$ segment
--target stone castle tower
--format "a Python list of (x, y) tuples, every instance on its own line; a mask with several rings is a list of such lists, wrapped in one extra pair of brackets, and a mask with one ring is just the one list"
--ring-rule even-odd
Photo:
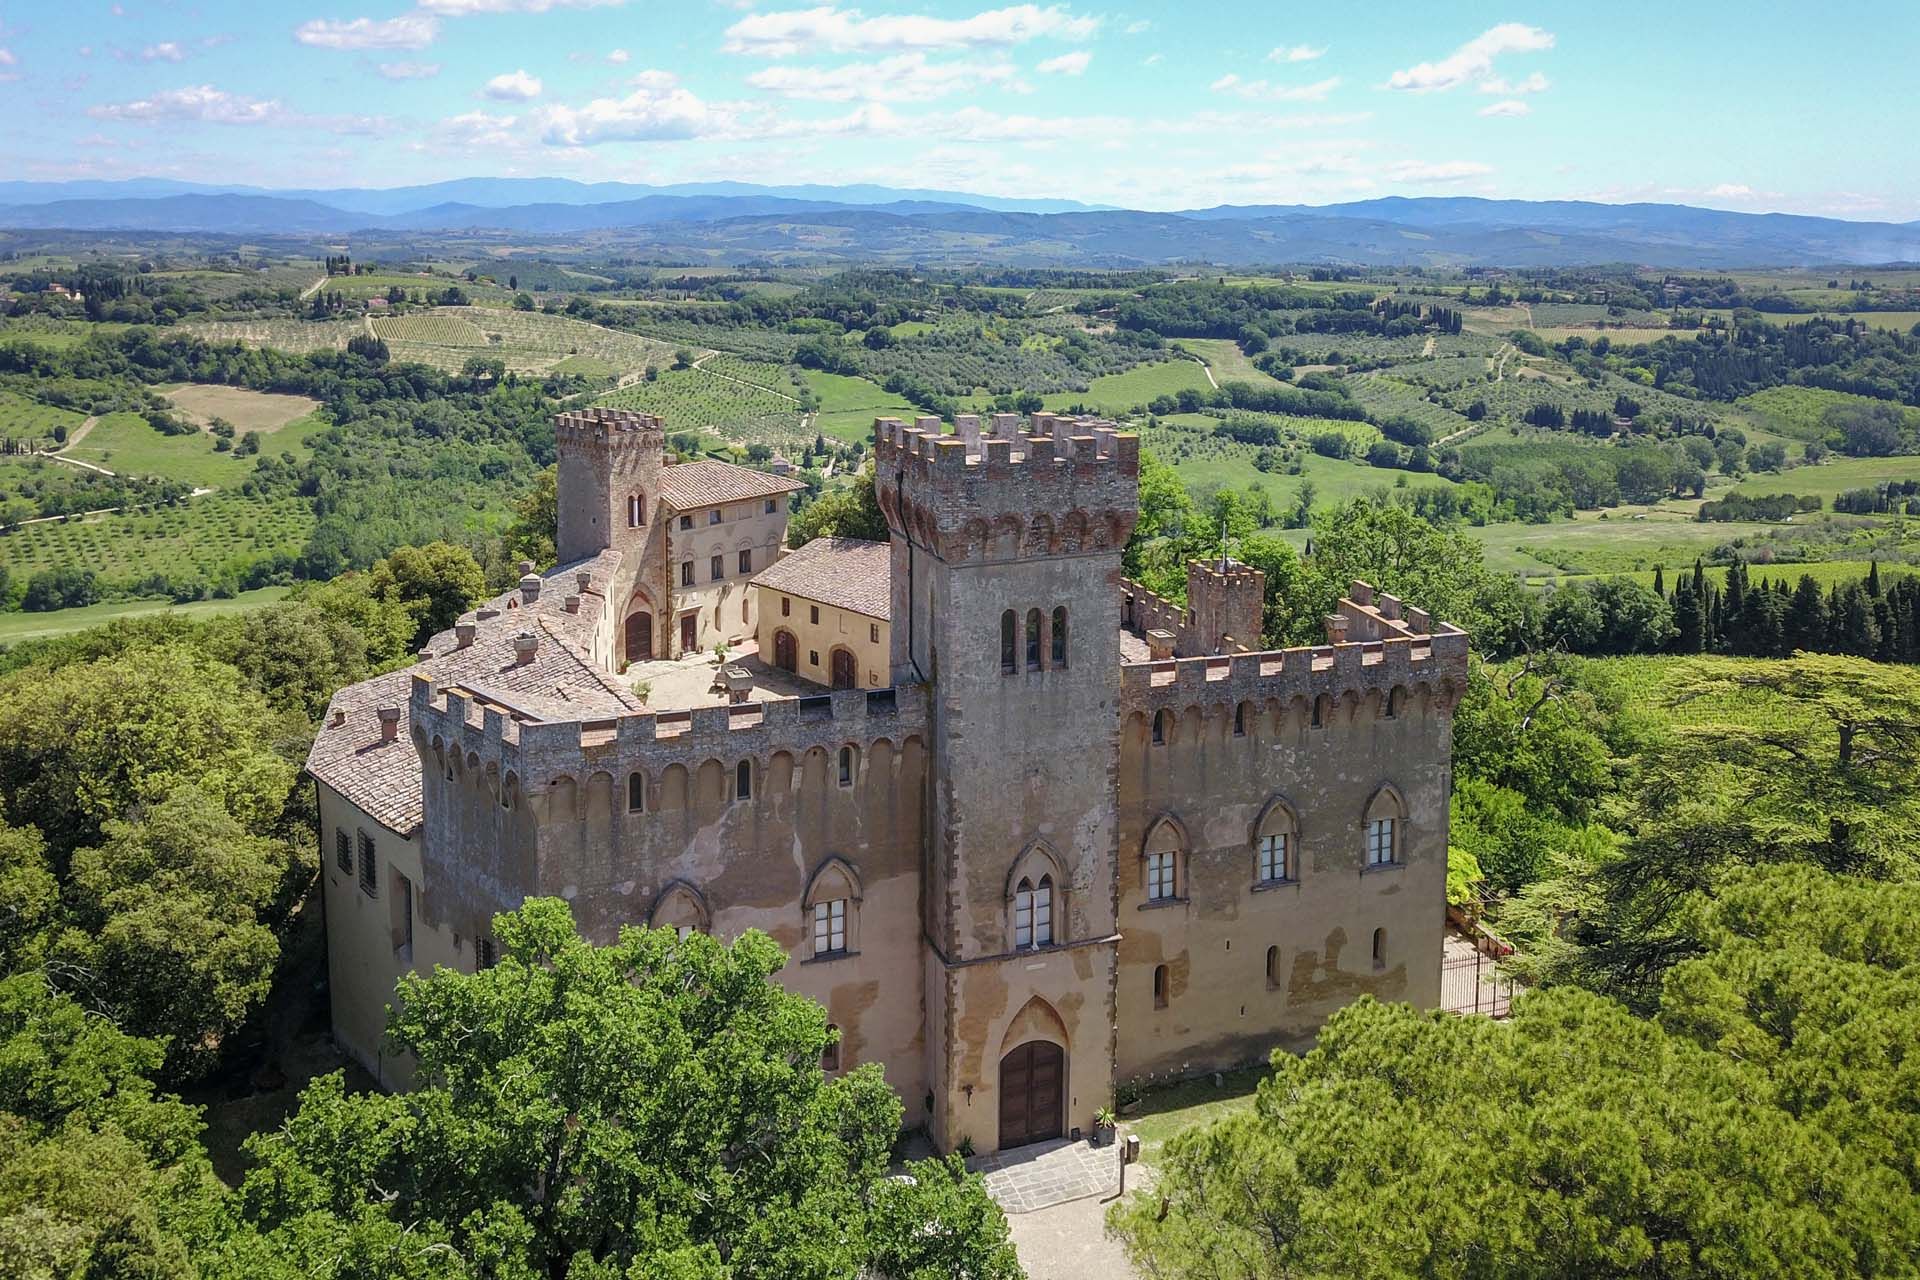
[(608, 551), (621, 552), (617, 576), (603, 588), (621, 625), (611, 650), (622, 662), (653, 651), (656, 636), (663, 639), (670, 605), (666, 544), (666, 524), (659, 500), (666, 441), (660, 417), (621, 409), (591, 408), (564, 412), (555, 419), (557, 466), (557, 556), (561, 566), (588, 560)]
[[(1004, 1116), (1036, 1098), (1061, 1098), (1070, 1116), (1104, 1104), (1111, 1095), (1117, 820), (1120, 554), (1137, 517), (1138, 438), (1071, 420), (1035, 414), (1032, 435), (1021, 435), (1016, 415), (957, 418), (957, 435), (941, 435), (938, 419), (880, 424), (876, 487), (892, 533), (892, 662), (895, 685), (931, 684), (925, 885), (927, 1073), (936, 1143), (950, 1150), (966, 1137), (985, 1151), (1010, 1129), (1058, 1133), (1060, 1116)], [(1062, 1087), (1001, 1087), (1003, 1057), (1022, 1050), (1015, 1071), (1060, 1074)], [(1043, 884), (1044, 920), (1033, 916), (1018, 888)]]

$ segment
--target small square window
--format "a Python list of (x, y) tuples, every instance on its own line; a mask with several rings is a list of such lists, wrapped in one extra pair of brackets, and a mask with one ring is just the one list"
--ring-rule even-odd
[(820, 611), (818, 605), (810, 606), (810, 623), (816, 625), (820, 624)]
[(780, 602), (781, 606), (781, 616), (786, 617), (791, 615), (791, 599), (786, 597), (782, 597)]
[(1367, 825), (1367, 865), (1372, 866), (1392, 865), (1395, 861), (1396, 818), (1388, 817), (1370, 820)]
[(879, 643), (879, 631), (877, 623), (870, 623), (870, 643)]
[(678, 519), (678, 528), (682, 530), (690, 530), (693, 526), (693, 522), (691, 514), (681, 514)]
[(1175, 854), (1170, 851), (1149, 854), (1147, 858), (1146, 875), (1148, 899), (1154, 901), (1173, 899), (1176, 895), (1175, 868)]
[(817, 650), (809, 650), (809, 664), (814, 667), (818, 667), (821, 664)]
[(835, 899), (815, 904), (813, 911), (813, 948), (815, 956), (841, 953), (847, 951), (847, 899)]
[(709, 513), (708, 522), (709, 526), (721, 524), (723, 520), (723, 510), (720, 508), (714, 508)]
[(765, 501), (764, 510), (765, 514), (771, 515), (776, 513), (776, 500), (770, 498)]
[(1258, 879), (1263, 882), (1287, 880), (1289, 872), (1289, 838), (1287, 832), (1263, 834), (1258, 841)]

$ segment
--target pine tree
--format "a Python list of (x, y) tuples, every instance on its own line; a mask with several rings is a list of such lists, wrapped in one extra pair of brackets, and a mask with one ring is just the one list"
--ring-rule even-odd
[(1789, 610), (1787, 639), (1791, 648), (1812, 653), (1828, 648), (1829, 616), (1827, 604), (1812, 574), (1803, 574), (1795, 590)]

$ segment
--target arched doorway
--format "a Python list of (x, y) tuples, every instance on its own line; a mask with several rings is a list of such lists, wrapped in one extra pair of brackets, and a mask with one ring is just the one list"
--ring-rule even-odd
[(850, 689), (855, 687), (857, 683), (856, 661), (851, 650), (844, 648), (834, 648), (830, 655), (831, 687), (835, 689)]
[(625, 622), (625, 652), (627, 662), (650, 661), (653, 657), (653, 620), (650, 613), (642, 611), (630, 615)]
[(774, 637), (774, 665), (779, 669), (792, 673), (797, 672), (797, 643), (795, 635), (789, 630), (783, 628), (776, 631)]
[(1002, 1150), (1061, 1136), (1062, 1128), (1064, 1077), (1064, 1053), (1059, 1045), (1046, 1041), (1029, 1041), (1018, 1045), (1001, 1060), (999, 1070), (999, 1145)]

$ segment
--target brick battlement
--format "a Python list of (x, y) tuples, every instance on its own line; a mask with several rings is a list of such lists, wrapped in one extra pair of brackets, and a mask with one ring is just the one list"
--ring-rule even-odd
[(599, 407), (565, 410), (554, 418), (556, 437), (597, 438), (615, 434), (635, 432), (664, 432), (664, 421), (660, 416), (626, 409)]
[[(1412, 691), (1424, 685), (1449, 711), (1465, 689), (1469, 640), (1467, 633), (1357, 581), (1329, 620), (1330, 636), (1348, 637), (1323, 645), (1220, 656), (1180, 657), (1121, 666), (1122, 707), (1142, 711), (1220, 702), (1312, 700), (1326, 693), (1341, 701), (1360, 701), (1371, 693), (1387, 694), (1396, 687)], [(1179, 608), (1130, 584), (1134, 627), (1170, 629), (1161, 615), (1183, 616)]]
[(863, 749), (880, 738), (897, 742), (926, 728), (925, 694), (917, 685), (877, 690), (846, 690), (821, 695), (585, 720), (548, 721), (514, 707), (509, 696), (495, 696), (480, 687), (437, 687), (426, 675), (413, 676), (408, 719), (417, 743), (423, 747), (455, 743), (504, 775), (514, 773), (523, 788), (538, 788), (551, 778), (604, 770), (619, 775), (641, 768), (654, 773), (675, 763), (692, 769), (705, 759), (765, 758), (781, 750), (797, 755), (817, 747), (832, 751), (847, 743)]
[(922, 416), (910, 426), (895, 417), (875, 419), (876, 495), (894, 533), (933, 550), (950, 562), (1112, 550), (1124, 545), (1138, 514), (1139, 438), (1107, 421), (1037, 412), (1025, 425), (1016, 414), (957, 415), (954, 433), (944, 433), (941, 419)]

